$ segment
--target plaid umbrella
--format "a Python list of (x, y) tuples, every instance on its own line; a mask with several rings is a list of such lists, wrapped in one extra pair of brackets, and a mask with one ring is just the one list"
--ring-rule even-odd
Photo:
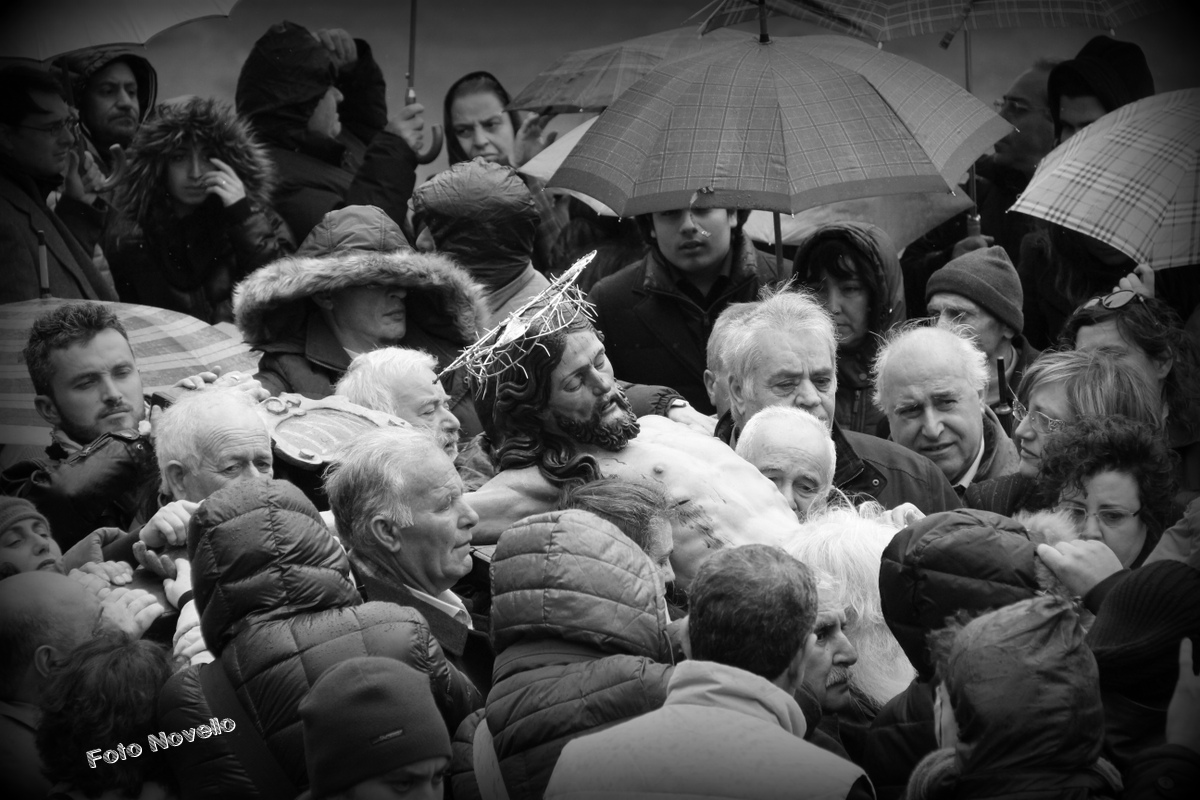
[(38, 2), (23, 2), (6, 12), (4, 25), (0, 27), (0, 57), (46, 60), (74, 51), (98, 45), (117, 44), (132, 46), (142, 45), (156, 34), (193, 20), (215, 16), (228, 16), (238, 0), (104, 0), (38, 0)]
[(532, 80), (510, 103), (509, 109), (534, 110), (545, 113), (570, 113), (603, 110), (631, 85), (661, 63), (725, 42), (744, 39), (744, 35), (730, 31), (716, 31), (711, 38), (701, 39), (694, 27), (687, 26), (600, 47), (566, 53)]
[(1086, 127), (1050, 153), (1040, 164), (1033, 178), (1011, 211), (1029, 214), (1089, 235), (1156, 269), (1200, 264), (1200, 174), (1196, 168), (1200, 149), (1200, 89), (1188, 89), (1152, 96), (1119, 108)]
[[(104, 303), (116, 311), (128, 334), (146, 394), (170, 386), (181, 379), (219, 365), (226, 371), (256, 372), (258, 358), (243, 342), (218, 328), (186, 314), (147, 306), (117, 303)], [(33, 322), (38, 316), (69, 301), (51, 298), (0, 305), (0, 444), (49, 444), (49, 427), (34, 410), (33, 401), (35, 394), (22, 354)]]
[(846, 37), (808, 36), (761, 43), (750, 37), (661, 65), (632, 86), (603, 113), (551, 179), (549, 186), (571, 189), (595, 198), (623, 216), (694, 206), (756, 209), (792, 213), (816, 206), (860, 198), (917, 192), (947, 192), (978, 156), (1012, 129), (1010, 125), (950, 80), (907, 59)]
[[(1169, 0), (764, 0), (768, 12), (784, 15), (876, 41), (884, 41), (926, 34), (953, 34), (962, 29), (985, 29), (1027, 27), (1080, 27), (1108, 30), (1169, 6)], [(758, 0), (717, 0), (694, 16), (710, 12), (701, 27), (701, 33), (759, 19)]]

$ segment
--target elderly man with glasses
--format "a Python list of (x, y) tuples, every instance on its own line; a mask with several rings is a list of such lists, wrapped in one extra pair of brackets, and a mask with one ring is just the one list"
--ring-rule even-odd
[[(93, 263), (92, 255), (104, 224), (105, 206), (94, 194), (100, 175), (90, 154), (81, 157), (76, 145), (79, 140), (79, 120), (64, 98), (61, 87), (51, 75), (31, 67), (13, 65), (0, 72), (0, 260), (5, 266), (5, 281), (0, 286), (0, 303), (33, 299), (45, 294), (68, 299), (117, 300), (116, 292)], [(53, 210), (46, 203), (47, 196), (61, 186), (62, 192)]]

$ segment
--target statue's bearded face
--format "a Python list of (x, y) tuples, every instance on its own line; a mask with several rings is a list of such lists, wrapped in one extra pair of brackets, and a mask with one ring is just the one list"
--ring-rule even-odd
[(551, 374), (551, 384), (544, 416), (547, 427), (582, 444), (594, 444), (611, 451), (621, 450), (638, 432), (638, 423), (629, 403), (616, 381), (602, 344), (592, 330), (570, 332), (566, 337), (562, 358)]

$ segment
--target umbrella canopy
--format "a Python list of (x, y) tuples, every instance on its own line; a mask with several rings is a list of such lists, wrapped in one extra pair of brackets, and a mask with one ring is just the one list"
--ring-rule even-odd
[(0, 29), (0, 57), (46, 60), (74, 51), (98, 45), (115, 44), (130, 46), (142, 45), (158, 33), (196, 19), (215, 16), (228, 16), (237, 0), (104, 0), (39, 0), (39, 2), (25, 2), (7, 12), (5, 24)]
[(746, 35), (723, 29), (702, 40), (693, 25), (604, 46), (566, 53), (532, 80), (510, 103), (509, 109), (559, 113), (599, 111), (607, 107), (631, 85), (661, 63), (725, 42), (742, 40)]
[[(873, 224), (885, 231), (898, 248), (903, 248), (938, 225), (972, 206), (972, 200), (963, 193), (954, 194), (947, 191), (930, 193), (899, 194), (850, 200), (812, 208), (781, 218), (781, 239), (784, 244), (798, 244), (820, 226), (833, 222), (854, 221)], [(521, 173), (547, 182), (595, 121), (594, 117), (560, 136), (549, 146), (517, 170)], [(772, 244), (775, 240), (772, 214), (753, 210), (743, 228), (744, 232), (756, 241)], [(602, 215), (616, 216), (611, 209), (593, 198), (571, 190), (566, 190)]]
[[(220, 365), (226, 371), (256, 372), (258, 356), (250, 352), (248, 345), (219, 328), (179, 312), (135, 304), (105, 303), (116, 311), (128, 334), (146, 394), (171, 386), (179, 380)], [(35, 392), (22, 355), (33, 321), (42, 314), (69, 301), (51, 298), (0, 305), (0, 444), (49, 444), (49, 426), (34, 409)]]
[(1200, 89), (1188, 89), (1151, 96), (1119, 108), (1086, 127), (1047, 155), (1011, 211), (1029, 214), (1089, 235), (1156, 269), (1200, 264), (1200, 173), (1196, 170), (1200, 144)]
[[(1168, 7), (1168, 0), (764, 0), (768, 13), (784, 15), (876, 41), (884, 41), (920, 35), (953, 33), (964, 27), (968, 29), (1081, 27), (1110, 30), (1145, 15)], [(718, 0), (697, 14), (709, 13), (701, 27), (701, 33), (758, 19), (758, 0)]]
[(952, 191), (956, 181), (974, 160), (1013, 128), (951, 80), (909, 60), (846, 37), (812, 36), (775, 39), (766, 44), (749, 38), (662, 64), (628, 89), (599, 118), (548, 184), (592, 196), (623, 216), (694, 206), (757, 209), (789, 213), (844, 200), (906, 193)]

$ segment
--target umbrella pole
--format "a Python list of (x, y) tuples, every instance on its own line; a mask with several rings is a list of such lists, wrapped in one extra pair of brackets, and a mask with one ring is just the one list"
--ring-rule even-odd
[[(968, 169), (968, 192), (971, 199), (975, 204), (974, 211), (967, 215), (967, 237), (981, 236), (981, 223), (977, 200), (976, 168), (973, 162)], [(971, 93), (972, 75), (972, 60), (971, 33), (969, 29), (964, 26), (963, 34), (964, 50), (964, 88)]]
[(780, 212), (776, 211), (773, 215), (776, 266), (779, 274), (783, 276), (783, 255)]
[(769, 43), (769, 39), (767, 23), (767, 9), (765, 4), (765, 0), (758, 0), (758, 6), (759, 12), (758, 14), (760, 26), (760, 43)]

